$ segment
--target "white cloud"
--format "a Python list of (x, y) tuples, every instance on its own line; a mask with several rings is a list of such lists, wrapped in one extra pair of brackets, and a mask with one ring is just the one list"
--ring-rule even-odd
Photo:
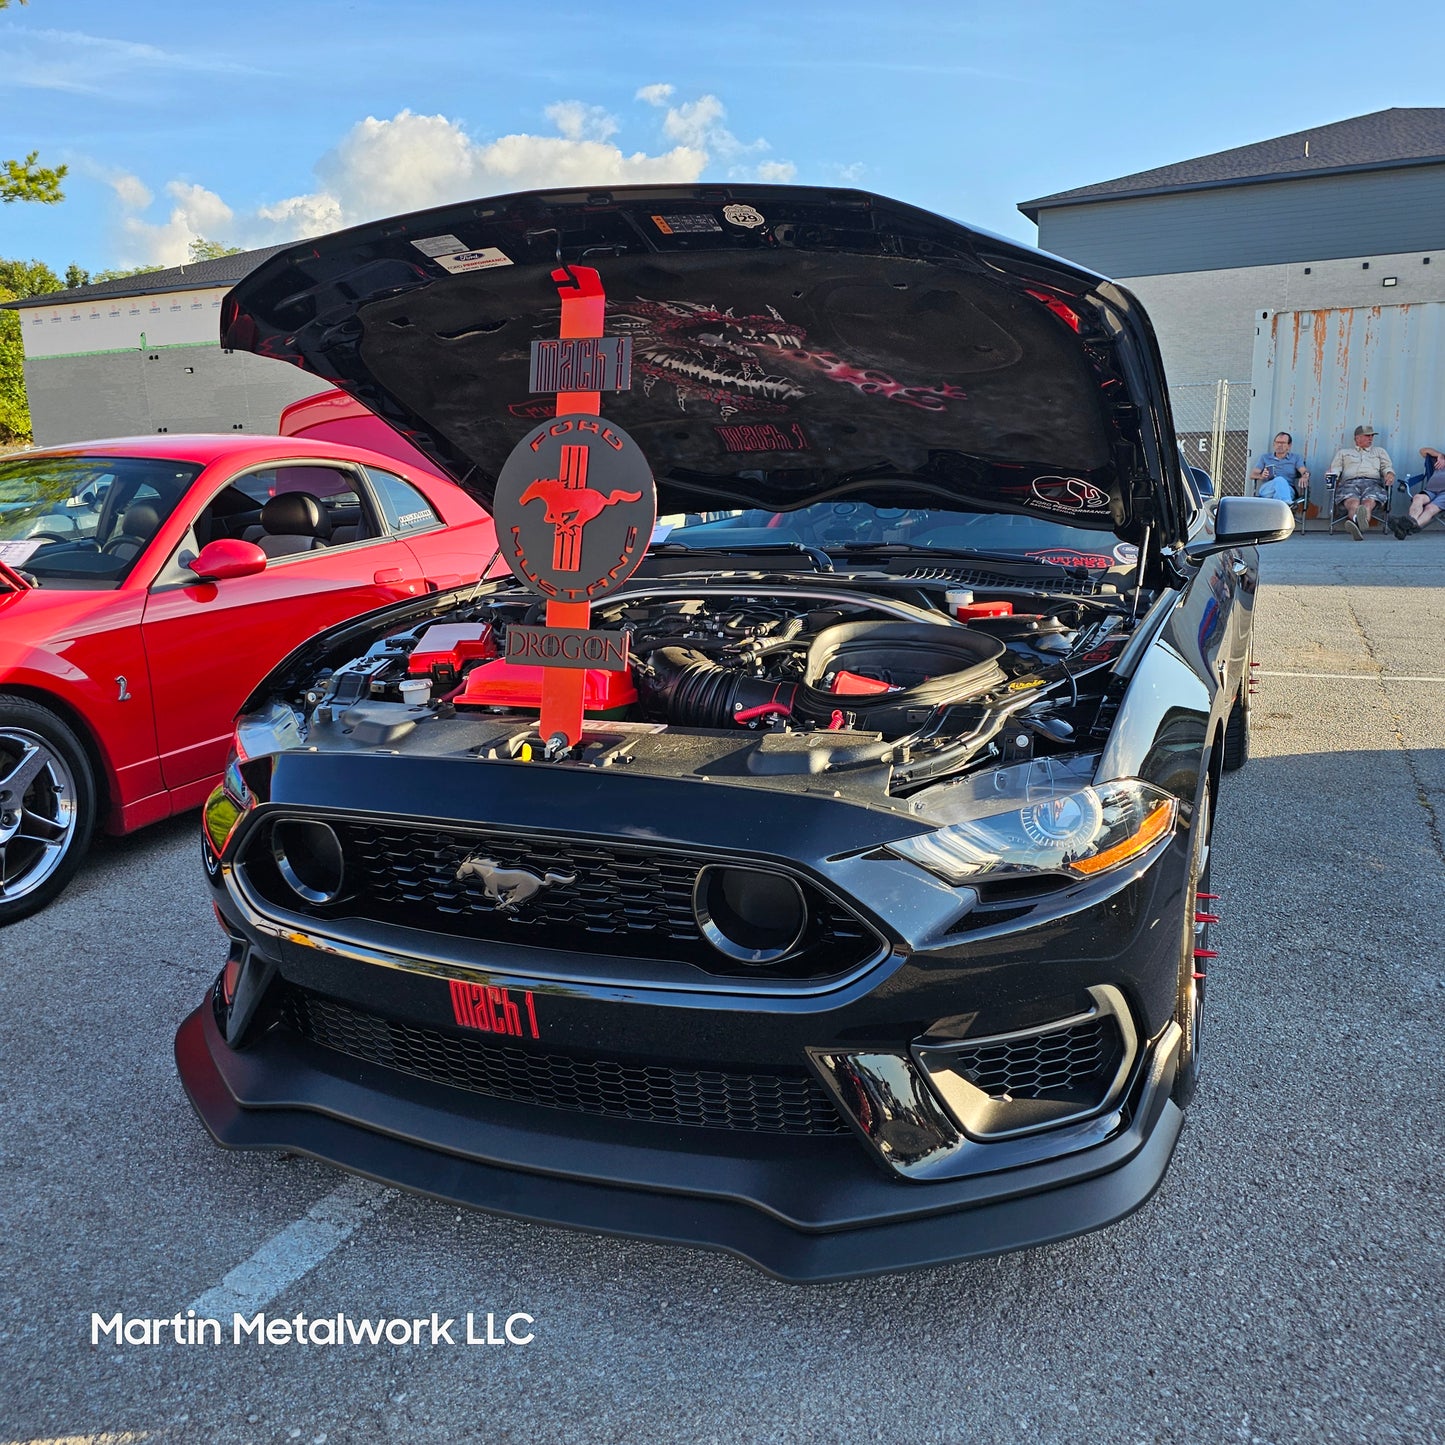
[(664, 133), (670, 138), (681, 143), (700, 147), (717, 137), (726, 137), (728, 146), (736, 144), (731, 134), (718, 124), (726, 114), (724, 107), (715, 95), (707, 94), (698, 99), (667, 110), (663, 124)]
[(315, 166), (317, 188), (236, 214), (214, 191), (175, 181), (165, 188), (175, 205), (165, 222), (149, 222), (141, 213), (151, 204), (150, 194), (136, 177), (107, 178), (129, 213), (121, 224), (130, 263), (178, 264), (195, 236), (250, 247), (287, 241), (381, 217), (484, 196), (537, 188), (696, 182), (714, 162), (725, 162), (732, 178), (790, 182), (797, 173), (792, 162), (755, 159), (770, 149), (765, 140), (742, 143), (723, 123), (727, 112), (716, 96), (708, 95), (672, 106), (673, 86), (657, 83), (637, 92), (645, 103), (664, 110), (662, 129), (668, 149), (626, 151), (614, 140), (622, 123), (603, 108), (577, 100), (560, 100), (545, 108), (555, 134), (515, 133), (477, 141), (453, 118), (402, 111), (388, 119), (370, 116), (356, 123)]
[(18, 87), (118, 97), (145, 94), (147, 72), (172, 71), (187, 75), (209, 72), (256, 74), (254, 69), (214, 54), (170, 52), (154, 45), (79, 32), (18, 26), (7, 32), (6, 81)]
[[(200, 237), (213, 240), (226, 240), (234, 220), (234, 212), (217, 194), (199, 185), (173, 181), (165, 187), (175, 204), (167, 220), (156, 225), (134, 215), (124, 218), (123, 229), (131, 254), (124, 259), (123, 264), (140, 262), (176, 265), (186, 262), (190, 241)], [(141, 185), (148, 206), (150, 193)]]
[(123, 206), (128, 209), (143, 210), (152, 203), (153, 194), (136, 175), (122, 172), (110, 177), (109, 182)]
[(546, 107), (545, 114), (555, 125), (564, 138), (571, 140), (587, 140), (606, 141), (621, 128), (619, 121), (600, 106), (589, 106), (580, 101), (570, 100), (555, 103)]

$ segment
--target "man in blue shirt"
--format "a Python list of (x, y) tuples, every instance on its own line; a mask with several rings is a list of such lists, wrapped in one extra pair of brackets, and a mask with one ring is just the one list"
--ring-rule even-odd
[(1292, 450), (1292, 436), (1287, 432), (1280, 432), (1275, 436), (1272, 451), (1261, 455), (1250, 477), (1256, 484), (1256, 495), (1293, 504), (1308, 486), (1309, 474), (1299, 455)]

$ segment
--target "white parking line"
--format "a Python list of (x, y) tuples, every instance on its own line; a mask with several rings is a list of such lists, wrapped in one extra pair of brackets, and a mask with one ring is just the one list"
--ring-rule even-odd
[(224, 1277), (220, 1284), (202, 1294), (188, 1306), (198, 1317), (224, 1319), (236, 1312), (255, 1313), (317, 1265), (396, 1197), (397, 1191), (360, 1178), (350, 1178), (317, 1203), (306, 1214), (280, 1231)]
[(1259, 669), (1256, 676), (1267, 677), (1336, 680), (1353, 680), (1391, 682), (1407, 682), (1440, 684), (1445, 683), (1445, 676), (1384, 674), (1372, 672), (1350, 673), (1297, 672), (1291, 671), (1268, 671)]
[(127, 1431), (92, 1434), (37, 1438), (26, 1441), (9, 1441), (5, 1445), (140, 1445), (151, 1438), (150, 1433), (145, 1431), (138, 1432)]

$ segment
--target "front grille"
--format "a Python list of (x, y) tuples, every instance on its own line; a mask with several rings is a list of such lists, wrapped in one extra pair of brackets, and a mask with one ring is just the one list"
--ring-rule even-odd
[(1095, 1017), (1054, 1031), (995, 1041), (952, 1050), (953, 1070), (990, 1096), (1008, 1095), (1015, 1099), (1049, 1098), (1076, 1091), (1085, 1094), (1095, 1094), (1115, 1076), (1123, 1046), (1115, 1020), (1110, 1016)]
[[(781, 979), (820, 978), (849, 972), (880, 952), (881, 940), (843, 905), (806, 880), (798, 879), (807, 903), (808, 928), (793, 955), (763, 967), (750, 967), (715, 950), (703, 937), (693, 910), (693, 887), (701, 868), (724, 860), (602, 840), (529, 836), (478, 829), (333, 819), (346, 858), (347, 895), (335, 905), (307, 905), (274, 874), (262, 839), (248, 845), (244, 862), (259, 893), (285, 908), (324, 918), (357, 917), (461, 937), (530, 944), (588, 954), (607, 954), (688, 963), (712, 975)], [(500, 909), (477, 877), (457, 878), (459, 868), (469, 857), (555, 880), (512, 909)]]
[(609, 1059), (533, 1052), (511, 1045), (446, 1033), (433, 1028), (384, 1019), (293, 985), (284, 985), (281, 1003), (282, 1021), (301, 1036), (326, 1049), (432, 1081), (499, 1099), (630, 1120), (746, 1132), (794, 1135), (838, 1135), (848, 1128), (818, 1083), (809, 1076), (742, 1073), (625, 1063)]

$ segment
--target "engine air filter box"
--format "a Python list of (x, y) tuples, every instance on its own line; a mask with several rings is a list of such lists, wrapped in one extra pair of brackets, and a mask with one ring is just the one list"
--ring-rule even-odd
[[(545, 668), (499, 659), (471, 669), (464, 690), (452, 700), (459, 706), (490, 706), (523, 710), (540, 709)], [(637, 693), (630, 670), (610, 671), (587, 669), (584, 676), (583, 707), (586, 713), (606, 717), (637, 702)]]

